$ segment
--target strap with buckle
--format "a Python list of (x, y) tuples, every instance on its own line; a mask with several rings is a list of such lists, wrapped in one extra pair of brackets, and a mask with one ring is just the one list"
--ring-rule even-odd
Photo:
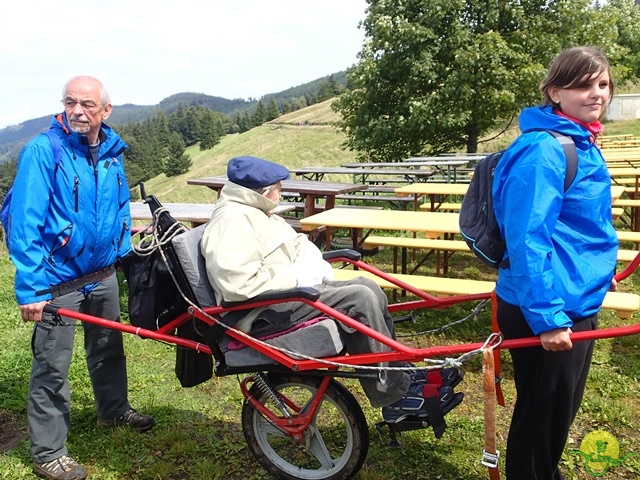
[(491, 480), (499, 480), (500, 476), (498, 466), (499, 452), (496, 448), (496, 416), (495, 412), (496, 402), (496, 388), (494, 364), (494, 350), (493, 346), (486, 344), (482, 351), (483, 355), (483, 380), (484, 402), (485, 438), (485, 446), (482, 456), (482, 464), (489, 469), (489, 475)]

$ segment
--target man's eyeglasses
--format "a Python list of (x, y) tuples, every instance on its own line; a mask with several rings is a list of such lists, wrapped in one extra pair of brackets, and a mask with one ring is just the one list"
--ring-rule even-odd
[(61, 101), (65, 108), (66, 109), (73, 110), (78, 103), (81, 107), (84, 111), (93, 112), (103, 104), (96, 104), (93, 100), (79, 101), (71, 98), (68, 98), (61, 100)]

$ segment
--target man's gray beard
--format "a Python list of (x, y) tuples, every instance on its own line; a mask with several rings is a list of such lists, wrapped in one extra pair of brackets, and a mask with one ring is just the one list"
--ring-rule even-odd
[(90, 126), (84, 127), (71, 127), (70, 125), (70, 129), (74, 132), (80, 134), (85, 134), (89, 132), (90, 128)]

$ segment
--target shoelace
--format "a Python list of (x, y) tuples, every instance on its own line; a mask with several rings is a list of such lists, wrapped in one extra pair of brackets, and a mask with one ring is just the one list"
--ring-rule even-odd
[(41, 464), (41, 468), (45, 470), (62, 470), (63, 472), (67, 472), (73, 470), (73, 467), (77, 466), (77, 462), (74, 461), (71, 457), (67, 455), (63, 455), (63, 456), (48, 462)]

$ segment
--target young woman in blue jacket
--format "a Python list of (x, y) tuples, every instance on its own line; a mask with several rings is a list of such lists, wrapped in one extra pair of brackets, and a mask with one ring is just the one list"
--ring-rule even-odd
[[(523, 133), (507, 150), (498, 163), (493, 183), (494, 211), (507, 245), (508, 266), (500, 268), (496, 289), (498, 300), (498, 324), (505, 339), (540, 336), (541, 347), (511, 349), (517, 398), (508, 437), (506, 453), (506, 473), (509, 480), (558, 480), (564, 478), (558, 467), (571, 425), (581, 404), (593, 350), (593, 342), (571, 342), (570, 333), (597, 329), (597, 315), (607, 291), (615, 288), (614, 274), (618, 243), (611, 216), (611, 182), (605, 162), (595, 140), (602, 131), (601, 120), (613, 94), (613, 85), (607, 60), (598, 49), (583, 46), (563, 50), (553, 61), (540, 87), (544, 100), (543, 106), (526, 108), (520, 113), (519, 126)], [(567, 161), (561, 144), (545, 130), (553, 130), (571, 138), (575, 144), (578, 158), (576, 177), (565, 192)]]

